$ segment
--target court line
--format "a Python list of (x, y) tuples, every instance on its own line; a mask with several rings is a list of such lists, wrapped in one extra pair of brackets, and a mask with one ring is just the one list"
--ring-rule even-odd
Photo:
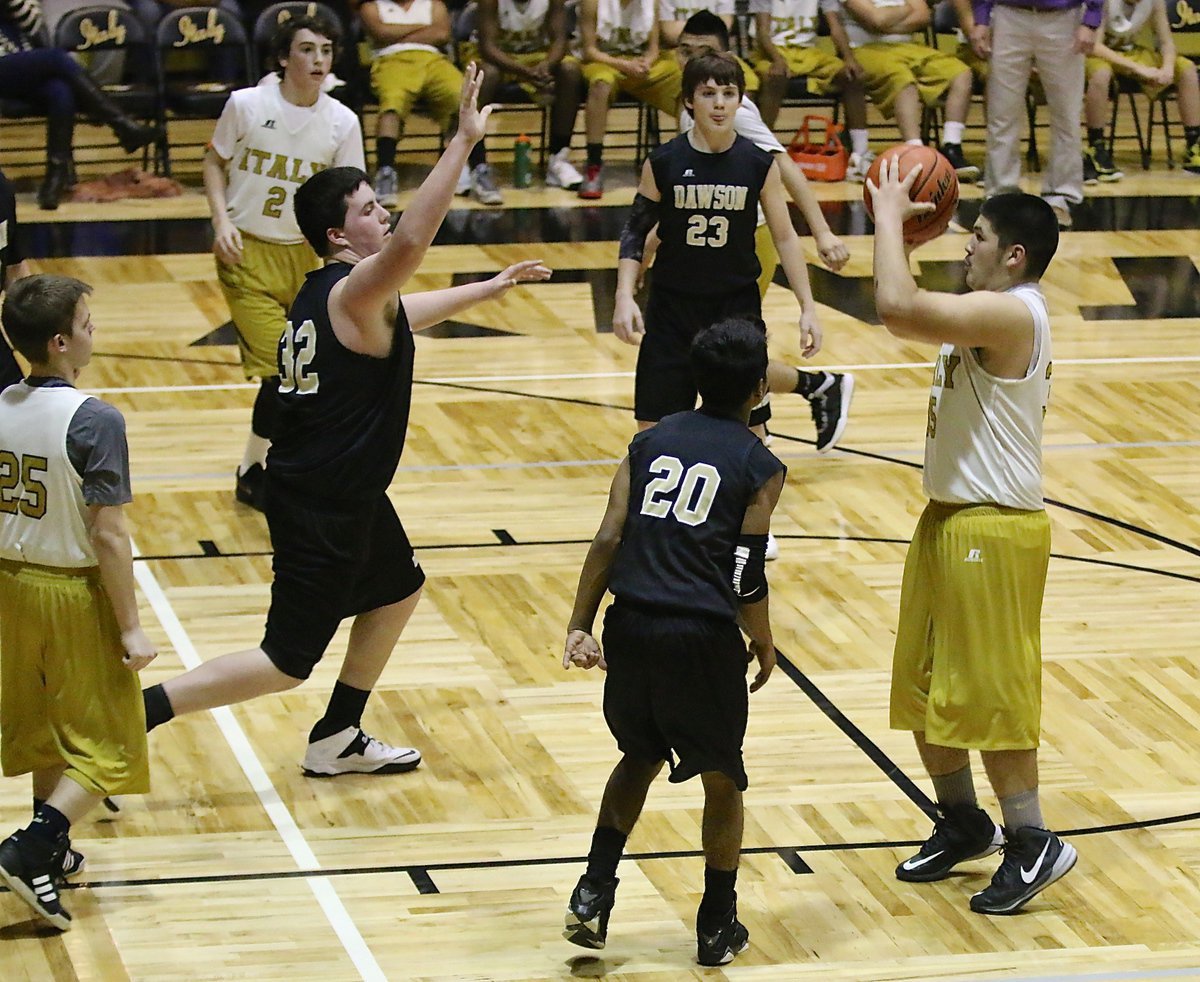
[[(304, 871), (320, 870), (320, 864), (291, 813), (281, 799), (246, 735), (228, 706), (211, 710), (212, 715), (238, 763), (296, 864)], [(305, 877), (317, 901), (361, 977), (368, 982), (387, 982), (387, 979), (327, 875)], [(135, 578), (184, 666), (189, 671), (203, 663), (190, 638), (148, 564), (137, 561), (134, 565)], [(141, 555), (134, 542), (133, 552), (135, 559)]]
[[(429, 384), (477, 384), (505, 382), (577, 381), (595, 379), (626, 379), (635, 377), (633, 371), (616, 372), (528, 374), (522, 375), (461, 376), (418, 378), (414, 382)], [(260, 387), (255, 383), (224, 383), (226, 384), (145, 386), (90, 388), (88, 392), (98, 395), (168, 393), (214, 391), (256, 390)], [(1200, 362), (1200, 355), (1181, 356), (1144, 356), (1103, 358), (1055, 359), (1055, 364), (1085, 366), (1147, 364), (1171, 364)], [(908, 362), (835, 365), (821, 365), (819, 369), (841, 372), (893, 371), (907, 369), (932, 369), (934, 362)], [(233, 362), (229, 367), (237, 367)]]

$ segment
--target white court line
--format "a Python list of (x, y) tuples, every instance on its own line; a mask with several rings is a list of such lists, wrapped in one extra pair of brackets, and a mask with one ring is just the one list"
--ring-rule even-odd
[[(565, 381), (634, 378), (634, 371), (617, 372), (536, 374), (500, 376), (496, 375), (418, 378), (413, 381), (437, 384), (481, 384), (507, 382)], [(230, 383), (222, 384), (88, 388), (88, 392), (97, 395), (167, 393), (258, 389), (257, 383)], [(1072, 359), (1056, 358), (1054, 364), (1084, 366), (1150, 364), (1200, 363), (1200, 355), (1181, 355), (1168, 357), (1152, 356)], [(846, 372), (893, 371), (907, 369), (931, 369), (934, 362), (910, 362), (906, 363), (880, 363), (845, 365), (823, 365), (813, 369)]]
[[(280, 797), (244, 732), (228, 706), (210, 710), (222, 734), (296, 864), (301, 870), (317, 870), (320, 864), (292, 815)], [(362, 978), (368, 982), (388, 982), (386, 977), (328, 877), (305, 877), (325, 915)], [(133, 564), (135, 578), (186, 669), (191, 670), (202, 663), (190, 638), (147, 563), (137, 562)], [(133, 543), (133, 556), (141, 556), (140, 550)]]
[(1064, 975), (1066, 974), (1034, 976), (1009, 977), (1009, 982), (1124, 982), (1124, 980), (1135, 980), (1156, 978), (1195, 978), (1199, 965), (1187, 968), (1170, 968)]

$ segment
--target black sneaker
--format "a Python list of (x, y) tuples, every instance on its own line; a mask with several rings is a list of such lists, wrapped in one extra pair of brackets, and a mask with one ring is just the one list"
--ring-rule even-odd
[(1099, 178), (1095, 163), (1094, 158), (1085, 151), (1083, 154), (1083, 184), (1086, 186), (1095, 186), (1099, 184)]
[(64, 880), (74, 877), (82, 873), (86, 866), (86, 860), (85, 855), (73, 848), (67, 843), (62, 853), (60, 864), (60, 877)]
[(601, 949), (605, 947), (609, 919), (615, 900), (615, 891), (620, 879), (614, 877), (606, 882), (595, 881), (584, 874), (579, 880), (570, 898), (566, 915), (563, 937), (572, 943), (589, 949)]
[(930, 882), (945, 878), (957, 864), (993, 854), (1003, 846), (1003, 832), (982, 808), (966, 805), (938, 807), (938, 816), (932, 834), (921, 847), (918, 853), (897, 866), (895, 872), (897, 879), (908, 882)]
[(941, 148), (941, 152), (955, 170), (960, 183), (972, 183), (977, 180), (981, 173), (979, 167), (968, 162), (963, 153), (961, 144), (953, 143), (944, 143)]
[(846, 426), (854, 385), (854, 375), (825, 372), (825, 381), (809, 398), (812, 416), (817, 432), (816, 448), (819, 453), (828, 452), (836, 445)]
[(1067, 874), (1078, 859), (1076, 849), (1049, 830), (1025, 826), (1009, 835), (1004, 846), (1004, 859), (987, 888), (971, 897), (970, 910), (980, 913), (1000, 915), (1015, 913), (1034, 896)]
[(1090, 160), (1096, 172), (1098, 181), (1102, 183), (1116, 182), (1121, 180), (1125, 174), (1115, 167), (1111, 153), (1104, 142), (1086, 144), (1083, 151), (1086, 171), (1086, 164)]
[(237, 501), (263, 512), (263, 503), (265, 495), (265, 468), (259, 464), (255, 464), (243, 472), (240, 467), (236, 473), (236, 481), (235, 496)]
[(0, 844), (0, 876), (15, 894), (52, 925), (64, 931), (71, 929), (72, 916), (61, 906), (55, 881), (61, 874), (61, 850), (46, 848), (39, 843), (28, 841), (31, 837), (15, 832)]
[(705, 933), (697, 922), (697, 961), (704, 966), (720, 966), (728, 963), (748, 947), (749, 931), (737, 920), (735, 903), (724, 917), (718, 930), (712, 934)]

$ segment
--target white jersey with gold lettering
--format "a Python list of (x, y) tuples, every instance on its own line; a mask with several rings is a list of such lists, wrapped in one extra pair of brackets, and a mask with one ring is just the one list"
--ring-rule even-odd
[(498, 44), (503, 51), (511, 53), (531, 53), (547, 50), (549, 45), (547, 26), (550, 5), (548, 0), (498, 0), (498, 17), (499, 23)]
[(1034, 348), (1028, 372), (1020, 379), (998, 378), (988, 373), (980, 364), (975, 349), (945, 344), (939, 353), (930, 397), (923, 482), (925, 493), (933, 500), (951, 504), (990, 503), (1031, 511), (1044, 508), (1042, 484), (1042, 447), (1043, 419), (1048, 403), (1052, 370), (1050, 328), (1044, 296), (1035, 284), (1021, 284), (1007, 291), (1022, 300), (1030, 310), (1034, 324)]
[(82, 478), (68, 458), (67, 433), (76, 411), (90, 396), (68, 386), (31, 386), (20, 382), (0, 392), (0, 558), (44, 566), (75, 568), (94, 567), (98, 562), (88, 534)]
[(366, 169), (359, 120), (349, 108), (322, 92), (313, 107), (294, 106), (283, 97), (280, 86), (267, 85), (233, 91), (216, 126), (211, 143), (215, 152), (228, 162), (227, 212), (235, 227), (265, 241), (282, 244), (295, 244), (305, 241), (294, 216), (293, 195), (296, 188), (316, 172), (334, 166), (354, 166)]
[(598, 0), (596, 38), (598, 47), (609, 55), (641, 55), (649, 45), (652, 31), (656, 29), (657, 11), (656, 0), (632, 0), (626, 5), (617, 0)]

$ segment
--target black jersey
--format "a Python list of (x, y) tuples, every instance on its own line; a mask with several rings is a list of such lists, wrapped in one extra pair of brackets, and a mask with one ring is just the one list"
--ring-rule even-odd
[(712, 416), (701, 410), (669, 415), (653, 428), (639, 433), (629, 445), (630, 492), (622, 540), (610, 574), (609, 588), (617, 599), (663, 610), (734, 619), (739, 605), (732, 584), (735, 547), (751, 497), (784, 466), (740, 420)]
[(761, 269), (754, 249), (760, 195), (774, 156), (738, 135), (729, 149), (715, 154), (696, 150), (684, 133), (655, 150), (650, 157), (652, 172), (660, 195), (658, 235), (661, 241), (654, 263), (654, 288), (694, 295), (724, 294), (755, 285)]
[(384, 492), (393, 478), (403, 448), (410, 409), (415, 345), (402, 303), (398, 310), (391, 353), (382, 359), (350, 351), (337, 339), (329, 319), (329, 295), (333, 287), (351, 272), (352, 266), (335, 262), (308, 275), (289, 312), (288, 324), (278, 348), (281, 411), (266, 467), (271, 478), (294, 493), (340, 506), (369, 499)]

